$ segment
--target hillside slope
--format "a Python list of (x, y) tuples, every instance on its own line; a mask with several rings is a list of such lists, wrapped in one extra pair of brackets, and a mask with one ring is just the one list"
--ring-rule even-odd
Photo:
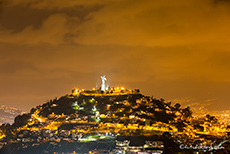
[[(179, 144), (187, 144), (204, 143), (208, 136), (210, 141), (208, 144), (218, 143), (222, 140), (222, 136), (226, 136), (229, 131), (229, 127), (220, 125), (215, 117), (210, 116), (201, 120), (197, 120), (192, 117), (192, 113), (189, 107), (183, 108), (178, 103), (172, 106), (171, 102), (166, 102), (162, 99), (159, 100), (152, 97), (142, 95), (138, 92), (128, 94), (124, 93), (118, 94), (89, 94), (85, 92), (77, 95), (66, 95), (56, 99), (51, 100), (43, 104), (31, 109), (30, 113), (17, 116), (12, 125), (5, 124), (0, 127), (1, 141), (7, 144), (0, 150), (5, 151), (9, 150), (13, 143), (18, 147), (15, 153), (24, 151), (26, 149), (35, 146), (43, 146), (47, 144), (47, 142), (52, 143), (52, 150), (48, 150), (56, 153), (58, 145), (62, 145), (68, 143), (75, 143), (81, 145), (81, 143), (90, 142), (91, 147), (86, 148), (84, 152), (92, 148), (96, 145), (91, 143), (102, 144), (106, 142), (111, 142), (110, 147), (115, 147), (115, 139), (119, 139), (116, 137), (124, 138), (124, 136), (160, 136), (156, 137), (167, 142), (165, 145), (166, 149), (172, 150), (170, 152), (179, 150)], [(210, 129), (210, 124), (214, 127)], [(78, 149), (79, 153), (82, 149)]]

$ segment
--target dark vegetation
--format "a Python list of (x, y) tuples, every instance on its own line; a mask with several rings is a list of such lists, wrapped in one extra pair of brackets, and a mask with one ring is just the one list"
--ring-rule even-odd
[[(56, 98), (36, 107), (31, 109), (30, 113), (25, 114), (17, 116), (14, 121), (13, 125), (6, 124), (2, 124), (1, 128), (6, 135), (10, 137), (12, 136), (12, 133), (15, 129), (26, 125), (31, 116), (36, 110), (40, 110), (39, 115), (43, 117), (47, 117), (51, 114), (59, 115), (63, 114), (71, 117), (71, 115), (77, 114), (81, 117), (82, 116), (86, 116), (95, 115), (95, 111), (93, 109), (94, 106), (100, 114), (105, 114), (109, 118), (102, 118), (101, 121), (104, 122), (118, 122), (127, 125), (130, 123), (138, 123), (141, 125), (150, 125), (158, 121), (165, 123), (171, 123), (175, 125), (180, 131), (183, 131), (183, 127), (185, 127), (185, 123), (189, 123), (188, 118), (192, 117), (192, 113), (190, 107), (182, 108), (179, 103), (171, 106), (171, 102), (165, 102), (164, 99), (158, 99), (140, 94), (132, 94), (130, 95), (104, 96), (105, 97), (83, 96), (81, 95), (77, 97), (69, 97), (69, 95), (63, 96), (58, 99)], [(147, 123), (140, 120), (134, 120), (128, 118), (131, 114), (140, 118), (146, 119)], [(182, 114), (180, 119), (175, 122), (174, 120), (176, 117), (175, 112), (179, 111)], [(217, 120), (214, 116), (207, 115), (207, 120), (217, 122)], [(74, 110), (73, 103), (77, 102), (78, 105)], [(118, 117), (127, 117), (126, 119), (116, 118)], [(116, 117), (110, 116), (114, 113)], [(89, 121), (94, 119), (87, 118)]]
[[(173, 125), (180, 131), (182, 132), (187, 125), (193, 125), (195, 129), (203, 132), (204, 128), (198, 124), (192, 124), (189, 119), (193, 116), (190, 107), (182, 108), (179, 103), (172, 105), (171, 102), (167, 102), (163, 99), (158, 99), (140, 94), (132, 94), (128, 95), (105, 96), (101, 97), (87, 96), (81, 95), (77, 97), (70, 97), (69, 95), (63, 96), (57, 100), (57, 98), (50, 100), (43, 104), (31, 109), (30, 113), (25, 114), (17, 116), (14, 121), (12, 125), (8, 124), (4, 124), (0, 126), (0, 128), (6, 136), (5, 141), (8, 141), (16, 138), (15, 133), (17, 128), (21, 127), (26, 125), (33, 114), (39, 109), (39, 116), (46, 117), (53, 113), (56, 115), (65, 115), (69, 118), (68, 120), (74, 119), (76, 114), (79, 117), (87, 117), (88, 122), (96, 120), (90, 117), (98, 112), (105, 115), (107, 118), (100, 118), (101, 122), (120, 123), (125, 125), (132, 124), (138, 124), (143, 126), (147, 125), (151, 125), (157, 122), (160, 122), (168, 124)], [(99, 142), (96, 144), (89, 143), (85, 144), (74, 142), (68, 144), (69, 149), (64, 150), (66, 142), (61, 142), (59, 147), (53, 147), (47, 143), (43, 143), (39, 146), (33, 147), (29, 147), (26, 151), (22, 149), (16, 153), (24, 153), (22, 154), (31, 153), (44, 153), (45, 149), (52, 152), (55, 148), (56, 153), (57, 152), (62, 149), (63, 152), (75, 151), (80, 153), (81, 151), (86, 152), (98, 146), (105, 144), (104, 142)], [(164, 141), (166, 148), (170, 154), (170, 147), (172, 151), (178, 151), (179, 146), (175, 143), (173, 141), (170, 134), (165, 133), (161, 136), (154, 136), (158, 139)], [(63, 124), (58, 128), (66, 130), (71, 129), (78, 124)], [(209, 122), (218, 123), (218, 121), (215, 117), (207, 114), (205, 120)], [(6, 151), (12, 149), (11, 147), (22, 146), (19, 144), (7, 144), (1, 151)], [(140, 129), (134, 132), (130, 132), (131, 136), (134, 135), (141, 135)], [(108, 142), (107, 145), (110, 149), (115, 145), (114, 141)], [(130, 119), (129, 116), (139, 117), (140, 118)], [(142, 143), (143, 138), (137, 141)], [(144, 121), (140, 119), (147, 119)], [(178, 112), (180, 115), (175, 114)], [(61, 120), (60, 118), (55, 120)], [(95, 127), (99, 127), (96, 124)], [(120, 138), (122, 139), (122, 135)]]

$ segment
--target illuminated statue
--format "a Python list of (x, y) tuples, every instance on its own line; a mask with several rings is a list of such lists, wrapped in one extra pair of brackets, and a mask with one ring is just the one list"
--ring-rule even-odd
[(102, 82), (101, 90), (104, 91), (106, 90), (105, 81), (107, 80), (105, 76), (101, 76)]

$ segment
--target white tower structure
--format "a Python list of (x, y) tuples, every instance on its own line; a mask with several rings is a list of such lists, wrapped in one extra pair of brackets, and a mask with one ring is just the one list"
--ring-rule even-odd
[(104, 91), (106, 90), (105, 81), (107, 81), (106, 77), (105, 76), (101, 76), (102, 81), (101, 90)]

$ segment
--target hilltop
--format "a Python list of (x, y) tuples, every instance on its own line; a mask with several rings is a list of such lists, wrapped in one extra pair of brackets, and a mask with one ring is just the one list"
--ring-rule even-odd
[[(192, 110), (188, 107), (182, 109), (179, 103), (172, 105), (171, 101), (166, 103), (164, 99), (159, 99), (141, 94), (139, 89), (132, 90), (128, 90), (122, 87), (118, 88), (109, 88), (106, 90), (80, 90), (74, 89), (71, 94), (64, 95), (58, 99), (56, 98), (36, 107), (32, 108), (29, 113), (20, 115), (16, 117), (12, 125), (5, 124), (0, 127), (0, 136), (2, 147), (0, 152), (9, 152), (12, 146), (17, 147), (14, 153), (26, 153), (26, 152), (41, 149), (40, 153), (53, 153), (59, 151), (64, 151), (59, 147), (61, 146), (65, 149), (66, 145), (73, 148), (64, 150), (66, 152), (75, 151), (78, 153), (84, 153), (99, 148), (101, 143), (108, 146), (101, 146), (110, 151), (117, 148), (115, 141), (119, 140), (123, 142), (126, 139), (130, 140), (134, 136), (141, 138), (136, 144), (143, 144), (138, 147), (151, 147), (150, 143), (143, 145), (145, 138), (159, 140), (157, 143), (163, 142), (164, 151), (166, 153), (170, 152), (187, 151), (187, 150), (194, 151), (194, 149), (179, 149), (180, 145), (196, 145), (203, 146), (220, 145), (222, 141), (228, 141), (230, 127), (224, 124), (219, 123), (215, 116), (207, 115), (203, 119), (198, 119), (192, 116)], [(118, 149), (128, 150), (130, 146), (122, 144)], [(88, 144), (87, 148), (83, 147), (82, 143)], [(49, 149), (50, 145), (53, 148)], [(143, 151), (143, 148), (138, 149)], [(161, 153), (163, 151), (161, 147)], [(201, 151), (205, 149), (197, 150)]]

